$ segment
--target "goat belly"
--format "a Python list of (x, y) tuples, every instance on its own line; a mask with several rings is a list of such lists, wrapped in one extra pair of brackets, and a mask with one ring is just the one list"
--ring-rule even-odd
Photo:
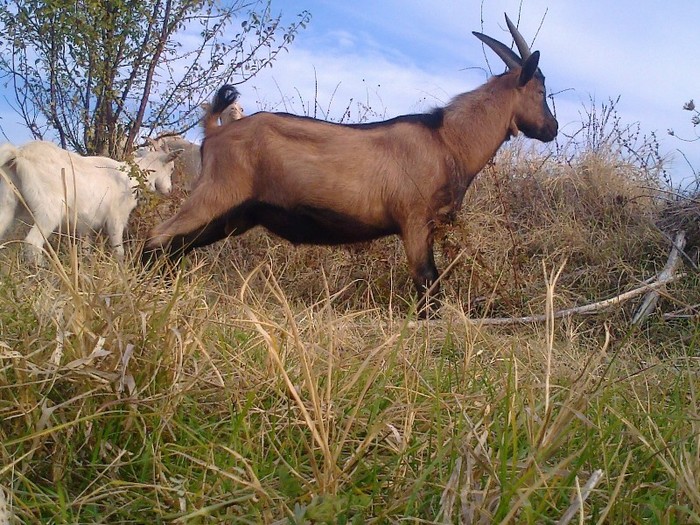
[(334, 245), (367, 241), (400, 232), (395, 224), (368, 224), (354, 217), (328, 209), (324, 209), (305, 206), (299, 206), (289, 209), (266, 203), (258, 203), (250, 211), (254, 222), (261, 225), (273, 233), (295, 244), (311, 244)]

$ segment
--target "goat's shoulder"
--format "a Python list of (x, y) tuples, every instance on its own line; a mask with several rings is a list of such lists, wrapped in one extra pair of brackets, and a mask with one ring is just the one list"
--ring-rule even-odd
[(76, 163), (76, 165), (81, 167), (86, 170), (99, 172), (106, 171), (112, 172), (115, 171), (124, 171), (127, 167), (126, 163), (112, 159), (112, 158), (101, 156), (80, 156), (76, 154), (71, 154), (71, 160)]

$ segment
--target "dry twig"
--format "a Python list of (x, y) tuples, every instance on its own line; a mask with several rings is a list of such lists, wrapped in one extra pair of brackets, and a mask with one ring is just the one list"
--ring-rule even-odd
[(595, 470), (586, 484), (580, 492), (576, 492), (578, 493), (567, 510), (558, 522), (558, 525), (567, 525), (575, 515), (579, 508), (583, 514), (583, 504), (602, 477), (604, 472), (601, 470)]
[[(662, 280), (660, 275), (656, 281), (646, 283), (639, 287), (626, 292), (614, 297), (586, 305), (560, 310), (553, 313), (553, 317), (557, 319), (574, 315), (591, 314), (600, 312), (608, 308), (620, 305), (622, 303), (649, 291), (657, 289), (683, 276), (683, 274), (678, 274), (669, 277)], [(510, 318), (485, 318), (472, 320), (472, 322), (482, 325), (497, 325), (528, 324), (546, 321), (548, 316), (545, 314)]]
[[(666, 264), (663, 270), (659, 275), (657, 282), (666, 282), (674, 276), (680, 257), (681, 252), (682, 254), (686, 243), (686, 232), (682, 230), (677, 233), (670, 253)], [(655, 309), (660, 295), (658, 288), (648, 292), (644, 300), (632, 319), (632, 325), (638, 325), (648, 317)]]

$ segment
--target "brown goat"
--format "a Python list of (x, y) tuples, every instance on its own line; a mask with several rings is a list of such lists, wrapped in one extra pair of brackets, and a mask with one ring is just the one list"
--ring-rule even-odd
[(153, 229), (141, 259), (147, 264), (159, 253), (164, 252), (177, 259), (188, 251), (246, 231), (258, 225), (294, 243), (335, 245), (363, 241), (394, 234), (401, 236), (416, 289), (420, 297), (419, 312), (423, 315), (431, 314), (438, 305), (438, 274), (433, 255), (434, 228), (438, 222), (450, 220), (461, 206), (467, 187), (504, 142), (521, 131), (527, 136), (547, 143), (557, 136), (558, 123), (547, 107), (544, 77), (538, 68), (539, 52), (531, 52), (521, 35), (505, 16), (521, 57), (503, 44), (481, 33), (473, 33), (499, 55), (509, 69), (475, 90), (458, 96), (446, 106), (425, 114), (403, 116), (382, 122), (358, 125), (342, 125), (287, 114), (262, 112), (219, 127), (217, 120), (233, 87), (222, 86), (204, 120), (205, 138), (202, 147), (202, 173), (188, 200), (176, 215)]

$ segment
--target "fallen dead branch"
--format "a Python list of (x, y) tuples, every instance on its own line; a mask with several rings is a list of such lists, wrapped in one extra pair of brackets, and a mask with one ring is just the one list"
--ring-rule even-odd
[(583, 504), (603, 476), (603, 470), (595, 470), (586, 484), (576, 495), (570, 506), (560, 520), (559, 520), (557, 525), (567, 525), (576, 514), (580, 510), (583, 521)]
[[(663, 287), (667, 284), (686, 276), (682, 273), (669, 276), (661, 280), (661, 275), (656, 280), (648, 281), (636, 288), (623, 293), (617, 296), (590, 304), (556, 311), (552, 314), (544, 314), (528, 316), (504, 318), (480, 318), (476, 319), (466, 318), (467, 322), (480, 325), (502, 325), (529, 324), (543, 322), (549, 319), (558, 319), (575, 315), (587, 315), (594, 314), (619, 305), (633, 298), (643, 294)], [(422, 321), (413, 321), (408, 323), (408, 327), (414, 327), (422, 324), (439, 322), (439, 320), (426, 320)]]
[(663, 313), (663, 320), (686, 319), (691, 319), (700, 317), (700, 304), (694, 304), (672, 312)]
[[(674, 276), (682, 253), (685, 247), (686, 241), (686, 236), (685, 231), (681, 230), (677, 234), (672, 244), (672, 248), (665, 266), (663, 270), (659, 275), (659, 282), (665, 281)], [(632, 320), (632, 325), (637, 325), (644, 321), (655, 309), (660, 295), (658, 288), (648, 292), (634, 316)]]
[(633, 289), (611, 298), (586, 305), (560, 310), (549, 315), (545, 314), (529, 316), (509, 318), (490, 318), (474, 319), (469, 321), (483, 325), (497, 325), (528, 324), (542, 322), (546, 321), (548, 317), (557, 319), (575, 315), (593, 314), (598, 313), (609, 308), (617, 306), (635, 297), (662, 287), (669, 283), (683, 276), (685, 274), (676, 274), (668, 277), (662, 280), (661, 276), (656, 280)]
[(676, 270), (680, 256), (685, 246), (685, 232), (680, 230), (672, 244), (672, 249), (664, 269), (656, 278), (645, 282), (640, 286), (614, 297), (586, 305), (560, 310), (553, 313), (519, 317), (505, 318), (492, 318), (468, 319), (473, 323), (481, 325), (502, 325), (527, 324), (543, 322), (548, 319), (557, 319), (577, 315), (594, 314), (619, 305), (646, 292), (646, 298), (633, 319), (632, 324), (638, 324), (654, 310), (659, 297), (659, 290), (663, 288), (669, 283), (684, 276), (684, 274), (676, 274)]

